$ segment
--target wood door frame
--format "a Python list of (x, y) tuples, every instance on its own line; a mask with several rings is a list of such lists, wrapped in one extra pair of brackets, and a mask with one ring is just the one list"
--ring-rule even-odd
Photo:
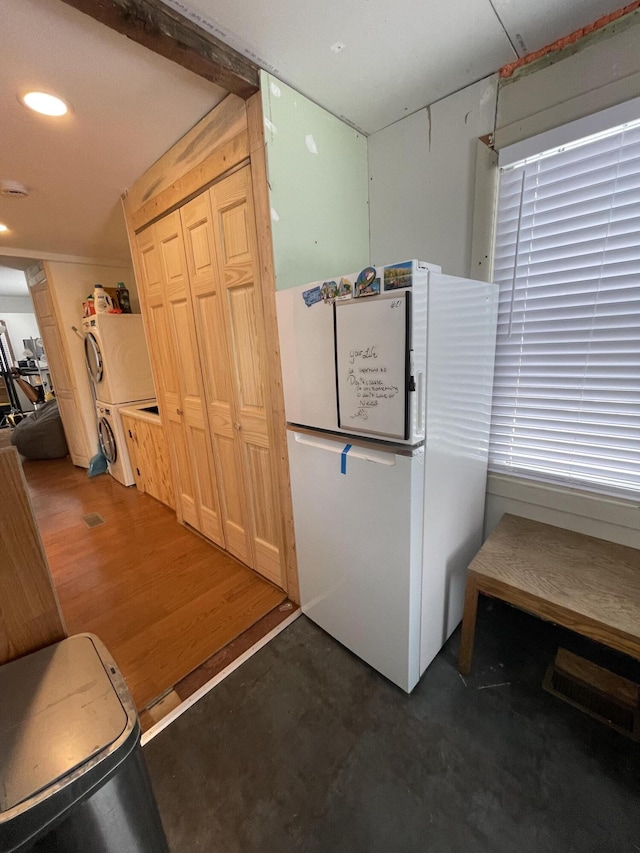
[(290, 599), (300, 602), (299, 587), (288, 454), (279, 339), (277, 323), (275, 294), (276, 289), (266, 157), (266, 149), (263, 131), (264, 126), (261, 97), (259, 93), (249, 101), (247, 111), (249, 128), (251, 173), (259, 269), (260, 294), (264, 324), (265, 345), (267, 353), (267, 376), (269, 401), (271, 412), (268, 426), (277, 470), (278, 486), (282, 516), (281, 521), (287, 589)]
[[(281, 535), (287, 593), (292, 600), (299, 602), (299, 589), (287, 447), (285, 418), (275, 300), (275, 279), (261, 94), (259, 90), (246, 101), (230, 94), (138, 179), (122, 200), (136, 279), (142, 281), (136, 249), (136, 235), (159, 218), (174, 210), (215, 182), (248, 163), (251, 169), (258, 252), (260, 295), (265, 326), (264, 330), (268, 356), (268, 393), (270, 411), (269, 428), (277, 465), (277, 484), (282, 510)], [(155, 359), (153, 346), (149, 346), (152, 365)], [(192, 155), (187, 159), (182, 155), (188, 150)]]

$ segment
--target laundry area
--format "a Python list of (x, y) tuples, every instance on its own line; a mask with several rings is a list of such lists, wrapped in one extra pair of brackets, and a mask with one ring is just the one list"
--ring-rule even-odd
[(614, 0), (539, 6), (478, 0), (382, 7), (292, 10), (280, 0), (268, 12), (195, 0), (10, 0), (0, 13), (0, 66), (8, 129), (0, 143), (0, 648), (0, 832), (0, 853), (195, 851), (532, 851), (631, 851), (640, 844), (640, 287), (640, 115), (639, 2), (619, 9)]

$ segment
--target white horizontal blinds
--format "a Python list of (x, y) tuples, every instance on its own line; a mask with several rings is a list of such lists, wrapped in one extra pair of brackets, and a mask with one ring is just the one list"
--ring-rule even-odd
[(627, 128), (501, 171), (497, 221), (494, 280), (501, 285), (489, 468), (495, 471), (552, 480), (622, 494), (640, 491), (640, 128)]

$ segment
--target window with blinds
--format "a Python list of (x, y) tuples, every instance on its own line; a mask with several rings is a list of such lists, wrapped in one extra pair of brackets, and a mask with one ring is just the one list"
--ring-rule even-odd
[(490, 470), (637, 498), (640, 488), (640, 129), (636, 122), (501, 169), (496, 230), (494, 279), (500, 286), (498, 329), (490, 450)]

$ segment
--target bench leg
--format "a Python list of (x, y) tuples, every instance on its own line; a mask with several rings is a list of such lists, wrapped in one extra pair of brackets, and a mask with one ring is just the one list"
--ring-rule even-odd
[(469, 574), (466, 583), (464, 608), (459, 655), (459, 662), (458, 666), (459, 672), (463, 675), (468, 675), (470, 671), (473, 651), (477, 612), (478, 596), (479, 595), (477, 582), (473, 574)]

